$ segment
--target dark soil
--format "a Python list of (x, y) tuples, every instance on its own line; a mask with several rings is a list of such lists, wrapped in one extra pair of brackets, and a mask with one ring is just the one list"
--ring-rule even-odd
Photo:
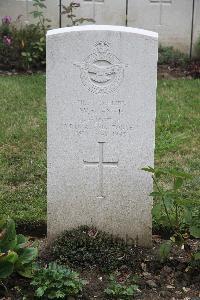
[(39, 238), (43, 238), (46, 236), (47, 232), (47, 225), (45, 221), (26, 222), (28, 221), (24, 222), (17, 222), (16, 227), (18, 232), (20, 232), (25, 235), (29, 236), (33, 236)]
[(200, 78), (200, 61), (192, 61), (183, 67), (184, 66), (161, 65), (158, 65), (158, 78), (161, 79), (175, 79), (179, 78), (196, 79)]
[[(161, 79), (175, 79), (179, 78), (196, 79), (200, 78), (200, 62), (199, 60), (197, 61), (191, 61), (183, 66), (169, 65), (158, 65), (158, 78)], [(9, 76), (21, 74), (22, 75), (29, 75), (34, 74), (34, 73), (45, 74), (45, 70), (29, 70), (25, 71), (19, 70), (12, 69), (14, 70), (6, 70), (0, 67), (0, 76), (5, 75)]]
[[(135, 248), (140, 266), (136, 261), (136, 267), (134, 268), (129, 266), (129, 264), (123, 266), (118, 270), (120, 273), (120, 282), (125, 281), (130, 275), (138, 275), (138, 284), (139, 288), (134, 299), (148, 300), (169, 299), (174, 300), (178, 299), (187, 300), (200, 300), (200, 269), (192, 269), (189, 267), (190, 253), (200, 248), (200, 240), (187, 240), (187, 246), (185, 249), (175, 246), (168, 261), (163, 264), (158, 261), (157, 256), (157, 252), (160, 245), (163, 241), (159, 236), (153, 236), (153, 245), (152, 249), (147, 249)], [(88, 300), (92, 299), (105, 300), (110, 299), (105, 295), (104, 291), (107, 286), (109, 274), (100, 272), (97, 267), (91, 265), (86, 269), (76, 268), (77, 271), (81, 273), (81, 277), (88, 281), (82, 296), (78, 299)], [(3, 297), (4, 290), (0, 289), (2, 297), (0, 297), (1, 300), (23, 300), (23, 296), (26, 295), (26, 299), (34, 299), (34, 293), (29, 280), (24, 279), (17, 275), (15, 275), (9, 279), (9, 281), (5, 283), (7, 287), (9, 295), (8, 297)], [(45, 264), (51, 261), (50, 251), (48, 249), (46, 239), (40, 239), (40, 261)]]

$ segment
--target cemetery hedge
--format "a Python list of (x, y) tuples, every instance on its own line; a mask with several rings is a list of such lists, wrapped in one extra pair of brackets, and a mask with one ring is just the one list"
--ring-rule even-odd
[[(0, 185), (0, 215), (13, 217), (19, 224), (45, 224), (46, 218), (46, 119), (45, 96), (45, 76), (37, 74), (29, 76), (0, 76), (0, 105), (1, 109), (0, 114), (0, 174), (1, 178)], [(200, 189), (199, 191), (200, 179), (199, 173), (200, 167), (199, 148), (200, 130), (200, 95), (199, 91), (200, 85), (200, 80), (182, 80), (159, 80), (158, 85), (157, 110), (155, 162), (157, 167), (176, 167), (194, 175), (192, 180), (186, 183), (183, 188), (184, 198), (200, 200)], [(163, 184), (167, 185), (168, 181)]]

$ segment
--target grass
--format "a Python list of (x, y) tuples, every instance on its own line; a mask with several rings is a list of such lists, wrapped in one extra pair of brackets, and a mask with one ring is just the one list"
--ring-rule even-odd
[(39, 76), (28, 76), (6, 77), (0, 77), (0, 88), (1, 92), (0, 97), (0, 191), (0, 215), (9, 215), (18, 221), (37, 221), (46, 219), (46, 124), (45, 101), (45, 77), (41, 75)]
[(158, 86), (157, 109), (156, 136), (155, 164), (160, 167), (170, 167), (180, 169), (193, 175), (193, 180), (190, 181), (185, 185), (184, 190), (185, 197), (192, 199), (200, 199), (200, 158), (199, 154), (200, 150), (200, 80), (180, 80), (164, 80), (160, 81)]
[[(31, 76), (0, 76), (0, 149), (0, 216), (8, 215), (14, 218), (18, 223), (25, 222), (46, 221), (46, 119), (45, 96), (45, 77), (42, 75), (33, 75)], [(200, 178), (199, 174), (200, 166), (200, 159), (199, 155), (200, 149), (200, 80), (182, 80), (161, 80), (158, 85), (157, 110), (156, 143), (156, 149), (155, 154), (157, 166), (165, 166), (181, 168), (195, 175), (193, 179), (185, 187), (184, 192), (187, 197), (193, 198), (200, 198)]]

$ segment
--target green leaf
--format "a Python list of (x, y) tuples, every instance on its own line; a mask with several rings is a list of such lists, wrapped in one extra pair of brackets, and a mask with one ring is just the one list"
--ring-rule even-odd
[(157, 203), (153, 206), (152, 211), (152, 215), (156, 218), (160, 218), (162, 211), (162, 207), (161, 203)]
[(188, 222), (188, 224), (192, 222), (192, 213), (190, 208), (189, 207), (185, 207), (184, 210), (184, 218), (186, 222), (187, 224)]
[(200, 238), (200, 227), (198, 226), (192, 225), (194, 226), (190, 226), (189, 230), (191, 235), (196, 238)]
[(27, 238), (23, 235), (22, 234), (18, 234), (17, 237), (17, 244), (22, 244), (27, 243), (28, 239), (29, 238)]
[(36, 291), (36, 296), (38, 297), (42, 297), (43, 296), (45, 291), (44, 292), (43, 288), (39, 287)]
[(191, 174), (186, 173), (184, 172), (180, 172), (173, 169), (169, 170), (168, 169), (168, 174), (172, 175), (174, 177), (185, 179), (190, 179), (192, 178)]
[(33, 247), (29, 247), (31, 248), (27, 248), (23, 249), (21, 253), (20, 254), (19, 258), (18, 263), (24, 265), (22, 264), (27, 264), (31, 262), (37, 258), (38, 254), (38, 249)]
[(20, 234), (18, 235), (17, 236), (17, 241), (16, 246), (14, 250), (17, 251), (20, 249), (25, 248), (27, 244), (28, 240), (29, 239), (24, 236), (25, 235)]
[(46, 5), (42, 3), (38, 4), (38, 5), (41, 9), (46, 8)]
[(141, 170), (152, 173), (155, 173), (155, 169), (151, 168), (153, 167), (147, 166), (149, 167), (145, 167), (141, 169)]
[(17, 262), (18, 257), (17, 253), (13, 251), (8, 251), (8, 253), (6, 255), (0, 256), (0, 261), (3, 262), (9, 262), (13, 264), (15, 264), (16, 260)]
[(200, 252), (198, 252), (194, 254), (193, 255), (194, 260), (200, 260)]
[(60, 291), (56, 291), (55, 295), (57, 299), (58, 298), (64, 298), (66, 296), (65, 293), (64, 293)]
[(30, 264), (18, 266), (16, 268), (17, 273), (26, 278), (32, 278), (34, 275), (34, 270), (33, 265), (31, 262)]
[(173, 207), (174, 201), (174, 200), (171, 196), (171, 194), (166, 193), (163, 197), (165, 205), (167, 208), (167, 209), (171, 209)]
[(7, 278), (8, 277), (13, 273), (14, 267), (13, 263), (9, 262), (4, 262), (0, 261), (0, 278), (3, 279)]
[(43, 15), (43, 13), (38, 11), (33, 11), (29, 13), (32, 14), (34, 18), (37, 18)]
[(162, 262), (166, 261), (169, 256), (172, 246), (172, 245), (171, 241), (167, 241), (167, 242), (162, 244), (159, 249), (159, 255), (161, 262)]
[(0, 229), (1, 234), (0, 241), (0, 249), (3, 253), (4, 252), (14, 249), (14, 248), (16, 244), (16, 235), (15, 224), (13, 220), (11, 219), (7, 219), (9, 220), (6, 220)]
[(134, 294), (134, 290), (133, 286), (129, 286), (131, 287), (126, 288), (126, 295), (131, 296), (135, 295)]
[(115, 294), (113, 290), (109, 288), (106, 288), (105, 291), (106, 294), (110, 295), (114, 295)]
[(153, 192), (150, 194), (150, 196), (155, 197), (161, 197), (162, 195), (163, 194), (157, 191)]
[(179, 178), (175, 178), (174, 183), (174, 189), (176, 190), (180, 188), (183, 184), (183, 178), (181, 177), (177, 177)]

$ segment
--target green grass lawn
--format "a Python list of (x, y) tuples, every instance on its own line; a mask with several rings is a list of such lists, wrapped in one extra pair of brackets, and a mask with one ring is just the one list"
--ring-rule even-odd
[[(0, 179), (0, 216), (9, 215), (19, 222), (24, 221), (29, 222), (46, 220), (46, 120), (45, 97), (45, 76), (41, 75), (34, 75), (30, 76), (24, 76), (0, 77)], [(192, 199), (196, 198), (200, 198), (200, 104), (200, 80), (182, 80), (161, 80), (158, 85), (157, 110), (156, 145), (156, 165), (181, 168), (195, 176), (192, 180), (184, 186), (184, 194)]]

